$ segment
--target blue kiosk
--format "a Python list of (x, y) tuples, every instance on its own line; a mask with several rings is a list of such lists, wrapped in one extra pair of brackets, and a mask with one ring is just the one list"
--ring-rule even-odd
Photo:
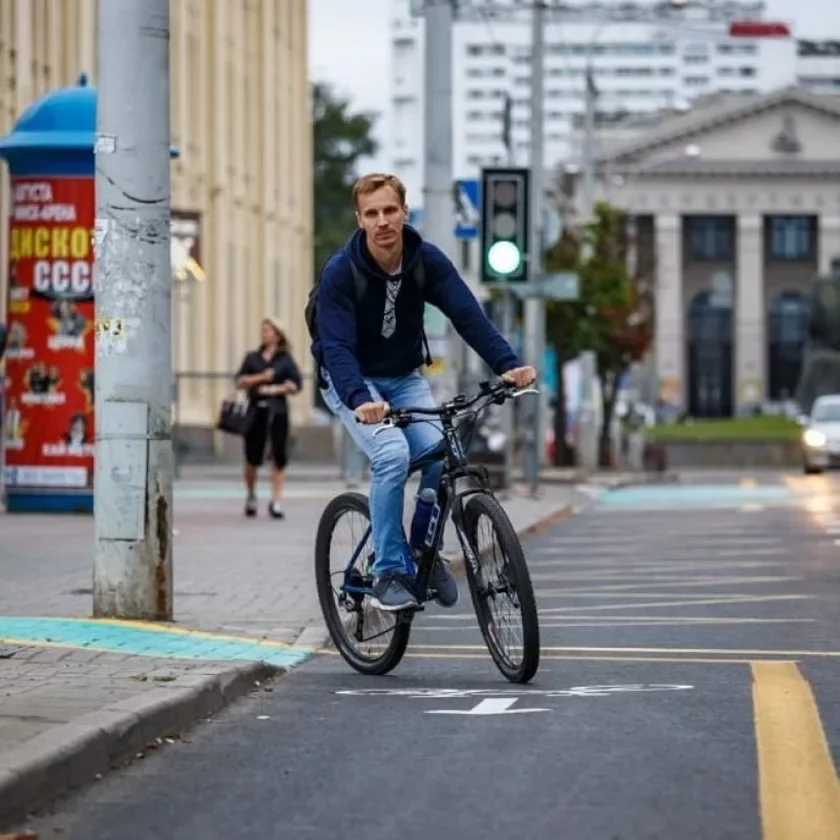
[(32, 103), (18, 120), (10, 134), (0, 140), (0, 155), (8, 164), (12, 184), (7, 279), (9, 341), (6, 352), (6, 387), (0, 424), (5, 507), (8, 513), (27, 512), (93, 513), (94, 501), (94, 383), (95, 373), (93, 271), (93, 232), (96, 214), (95, 181), (96, 88), (89, 86), (87, 74), (82, 73), (74, 86), (57, 89)]

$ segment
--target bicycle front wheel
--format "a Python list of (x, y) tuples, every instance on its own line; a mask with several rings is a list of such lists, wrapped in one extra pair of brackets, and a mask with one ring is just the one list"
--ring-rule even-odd
[(322, 613), (332, 641), (340, 654), (351, 667), (365, 675), (384, 675), (397, 666), (405, 653), (410, 633), (410, 618), (401, 614), (381, 611), (371, 606), (373, 550), (368, 499), (359, 493), (347, 492), (334, 498), (323, 512), (316, 536), (315, 561), (316, 584)]
[(536, 602), (521, 543), (506, 513), (495, 497), (483, 492), (469, 498), (464, 509), (466, 536), (479, 564), (479, 574), (475, 575), (469, 562), (465, 563), (468, 582), (479, 626), (493, 660), (503, 675), (511, 682), (525, 683), (531, 680), (538, 670), (540, 653), (540, 637)]

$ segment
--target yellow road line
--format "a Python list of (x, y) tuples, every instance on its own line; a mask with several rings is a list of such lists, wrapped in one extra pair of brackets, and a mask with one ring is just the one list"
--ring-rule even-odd
[(840, 781), (833, 763), (811, 687), (793, 663), (757, 662), (752, 664), (753, 684), (753, 699), (758, 760), (760, 809), (764, 840), (836, 840), (840, 835)]
[[(705, 658), (671, 657), (613, 656), (606, 655), (598, 656), (541, 654), (541, 661), (621, 662), (687, 664), (726, 664), (751, 665), (753, 660), (733, 658)], [(443, 653), (431, 652), (427, 653), (410, 651), (405, 654), (405, 658), (453, 660), (489, 660), (489, 653)], [(321, 654), (336, 657), (340, 655), (337, 651), (326, 648), (317, 652)]]
[[(540, 649), (544, 653), (570, 653), (653, 654), (673, 655), (677, 654), (692, 655), (730, 655), (752, 657), (772, 657), (785, 659), (803, 657), (840, 657), (840, 651), (820, 651), (798, 650), (707, 648), (612, 647), (544, 646)], [(466, 651), (473, 650), (487, 650), (483, 644), (446, 645), (412, 644), (412, 648), (443, 651), (450, 650)]]
[[(715, 628), (733, 626), (742, 626), (747, 624), (814, 623), (817, 619), (717, 619), (710, 621), (704, 618), (675, 618), (663, 621), (643, 618), (635, 619), (624, 617), (579, 619), (579, 617), (565, 617), (559, 616), (554, 619), (544, 620), (539, 624), (542, 629), (578, 627), (597, 627), (602, 628), (640, 626), (648, 627), (689, 626)], [(421, 631), (438, 632), (454, 632), (463, 631), (474, 632), (475, 624), (424, 624)]]

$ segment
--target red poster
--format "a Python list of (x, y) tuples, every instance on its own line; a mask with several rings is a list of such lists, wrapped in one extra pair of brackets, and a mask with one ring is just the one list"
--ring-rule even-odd
[(94, 357), (93, 236), (95, 209), (95, 182), (93, 178), (60, 177), (30, 178), (12, 178), (9, 241), (9, 279), (6, 414), (3, 426), (5, 456), (6, 488), (85, 490), (93, 487), (94, 423)]

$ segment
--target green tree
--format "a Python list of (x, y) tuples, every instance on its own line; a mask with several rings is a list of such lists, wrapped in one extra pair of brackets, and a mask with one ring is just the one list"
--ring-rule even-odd
[[(618, 382), (633, 362), (642, 358), (650, 345), (653, 325), (653, 301), (651, 277), (642, 273), (630, 274), (627, 267), (627, 246), (625, 234), (625, 214), (608, 204), (600, 203), (595, 208), (592, 221), (581, 231), (566, 230), (546, 256), (546, 270), (551, 271), (569, 270), (577, 272), (580, 278), (580, 295), (577, 301), (551, 301), (547, 308), (547, 338), (556, 349), (558, 369), (558, 383), (562, 383), (562, 365), (585, 350), (595, 351), (598, 376), (603, 394), (603, 422), (599, 437), (599, 462), (606, 466), (609, 458), (609, 431), (616, 403)], [(565, 417), (561, 386), (555, 418), (555, 430), (560, 452)], [(588, 251), (590, 257), (584, 258), (584, 251)]]
[(353, 208), (350, 202), (351, 188), (358, 174), (357, 167), (360, 160), (375, 155), (379, 148), (372, 134), (377, 115), (370, 113), (352, 111), (350, 101), (337, 95), (328, 84), (316, 83), (312, 85), (313, 129), (315, 267), (318, 272), (326, 260), (343, 245), (356, 226)]

